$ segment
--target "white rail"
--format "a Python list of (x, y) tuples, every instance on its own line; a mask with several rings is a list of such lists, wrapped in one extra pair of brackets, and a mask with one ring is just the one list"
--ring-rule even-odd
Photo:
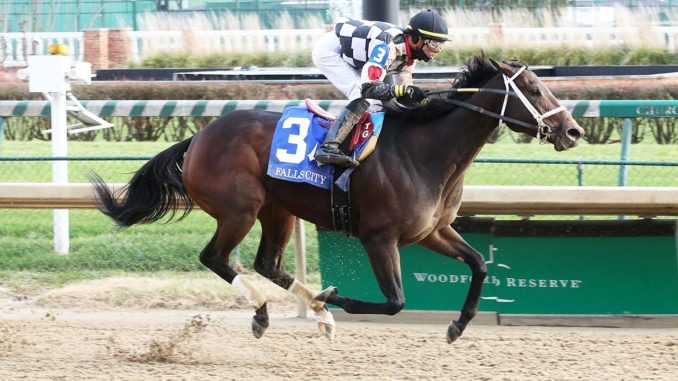
[[(678, 216), (678, 187), (608, 187), (588, 186), (584, 187), (568, 186), (465, 186), (459, 215), (518, 215), (522, 216), (541, 215), (636, 215), (647, 217), (662, 216)], [(75, 209), (89, 209), (95, 207), (94, 192), (89, 184), (11, 183), (0, 183), (0, 208), (50, 209), (54, 208)], [(119, 189), (123, 184), (112, 184), (113, 189)]]
[(75, 60), (82, 61), (84, 54), (84, 41), (82, 32), (69, 32), (53, 33), (42, 32), (38, 33), (0, 33), (0, 64), (7, 66), (22, 66), (26, 65), (26, 56), (33, 55), (48, 54), (48, 46), (53, 43), (58, 43), (68, 45), (70, 49), (69, 53)]
[(136, 62), (140, 61), (145, 57), (156, 52), (162, 51), (202, 53), (266, 52), (270, 53), (281, 52), (287, 53), (302, 50), (310, 50), (317, 37), (325, 30), (311, 29), (297, 29), (295, 30), (197, 30), (175, 31), (134, 31), (128, 33), (132, 48), (132, 60)]
[[(671, 51), (678, 51), (678, 27), (657, 27), (643, 26), (621, 27), (573, 27), (551, 28), (507, 28), (499, 26), (492, 27), (456, 28), (451, 29), (449, 35), (455, 46), (535, 46), (539, 47), (552, 46), (582, 46), (589, 47), (619, 45), (637, 45), (663, 47)], [(128, 32), (132, 51), (132, 61), (137, 62), (150, 55), (161, 51), (182, 52), (195, 54), (248, 52), (287, 53), (295, 51), (309, 51), (317, 38), (324, 33), (325, 29), (298, 29), (292, 30), (273, 29), (269, 30), (210, 30), (134, 31)], [(70, 32), (68, 33), (0, 33), (0, 61), (6, 66), (15, 66), (24, 65), (27, 54), (46, 53), (47, 45), (53, 42), (68, 44), (75, 59), (82, 60), (84, 49), (83, 32)]]

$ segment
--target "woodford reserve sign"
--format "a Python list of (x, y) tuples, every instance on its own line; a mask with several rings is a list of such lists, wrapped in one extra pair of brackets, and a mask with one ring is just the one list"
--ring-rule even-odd
[[(479, 310), (509, 314), (678, 314), (678, 267), (676, 251), (676, 220), (548, 221), (485, 221), (480, 223), (465, 219), (455, 225), (466, 241), (483, 254), (487, 262), (488, 271)], [(406, 300), (405, 310), (458, 310), (464, 301), (471, 277), (467, 265), (414, 245), (401, 249), (401, 267)], [(323, 287), (336, 285), (343, 295), (373, 301), (383, 301), (365, 253), (357, 241), (332, 232), (319, 231), (320, 263)]]

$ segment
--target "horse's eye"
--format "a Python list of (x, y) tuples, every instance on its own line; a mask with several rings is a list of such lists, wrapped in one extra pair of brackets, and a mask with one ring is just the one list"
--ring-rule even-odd
[(539, 97), (540, 95), (541, 97), (541, 92), (539, 88), (538, 87), (534, 87), (531, 92), (533, 96)]

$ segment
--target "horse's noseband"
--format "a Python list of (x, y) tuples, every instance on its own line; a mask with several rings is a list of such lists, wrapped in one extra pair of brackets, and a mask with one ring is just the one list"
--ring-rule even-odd
[[(503, 76), (506, 89), (508, 91), (510, 86), (526, 108), (532, 115), (537, 123), (536, 136), (540, 143), (545, 143), (553, 132), (550, 126), (549, 127), (543, 120), (562, 111), (568, 112), (564, 106), (560, 106), (541, 115), (529, 101), (514, 81), (521, 73), (527, 69), (527, 66), (523, 66), (511, 77)], [(503, 117), (508, 97), (508, 93), (505, 97), (502, 109), (501, 114)]]

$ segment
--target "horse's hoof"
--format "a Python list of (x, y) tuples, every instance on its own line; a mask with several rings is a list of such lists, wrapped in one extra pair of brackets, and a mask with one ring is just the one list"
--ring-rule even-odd
[(317, 313), (319, 318), (318, 322), (318, 326), (321, 333), (330, 341), (334, 339), (336, 332), (336, 325), (333, 316), (329, 310), (325, 307)]
[(253, 317), (251, 327), (252, 325), (252, 330), (253, 334), (257, 339), (261, 338), (264, 334), (269, 325), (268, 321), (259, 321), (258, 322), (256, 318), (254, 318)]
[(329, 325), (324, 323), (319, 322), (318, 324), (320, 332), (321, 332), (324, 337), (331, 341), (334, 339), (336, 332), (335, 327), (337, 326), (333, 325)]
[(331, 297), (337, 294), (339, 292), (338, 291), (337, 287), (331, 286), (324, 290), (314, 297), (314, 300), (318, 301), (325, 302)]
[(462, 333), (462, 331), (456, 321), (453, 321), (448, 327), (447, 336), (447, 340), (448, 344), (452, 343), (460, 337)]
[(255, 314), (252, 320), (252, 331), (255, 337), (258, 339), (262, 337), (269, 325), (269, 323), (266, 304), (265, 303), (255, 311)]

